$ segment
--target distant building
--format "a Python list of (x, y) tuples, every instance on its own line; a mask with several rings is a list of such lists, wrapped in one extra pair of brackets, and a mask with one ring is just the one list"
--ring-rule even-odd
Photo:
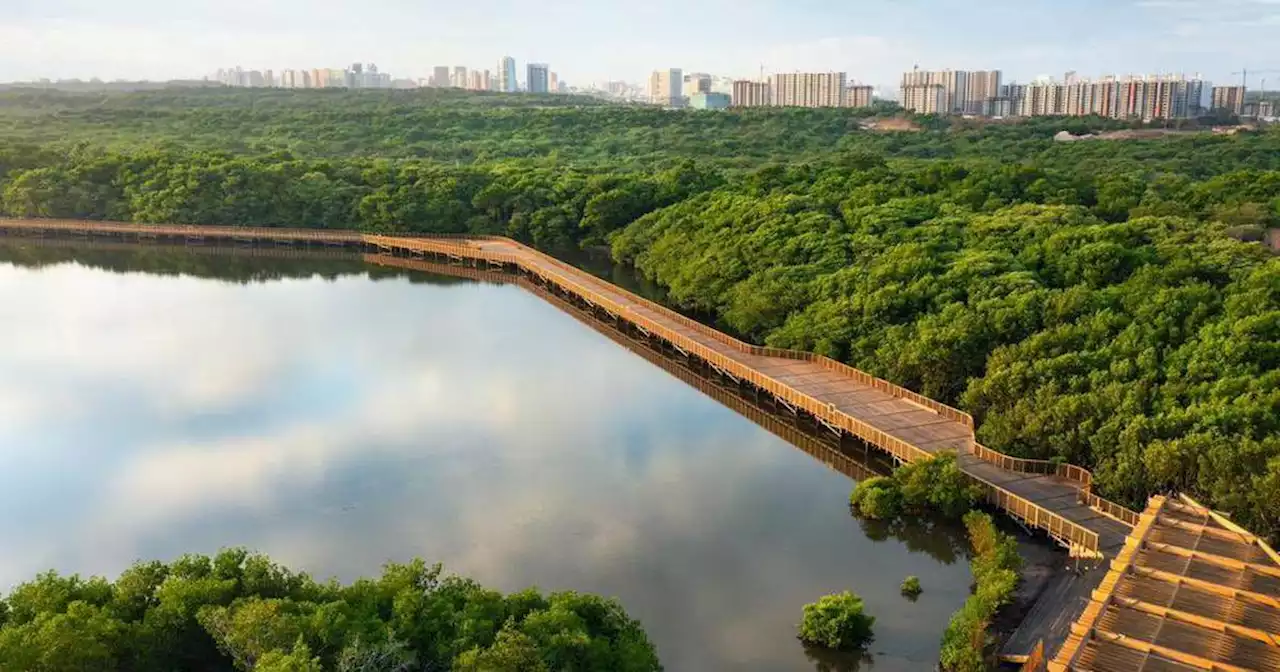
[(847, 75), (841, 71), (828, 73), (793, 73), (773, 75), (771, 89), (773, 98), (772, 105), (782, 107), (841, 107), (845, 105), (844, 99)]
[(451, 85), (450, 78), (450, 70), (448, 66), (435, 66), (433, 69), (433, 74), (431, 79), (433, 88), (446, 88)]
[(728, 94), (709, 92), (694, 92), (689, 97), (689, 106), (694, 109), (701, 110), (721, 110), (729, 108), (731, 103), (731, 98)]
[(651, 103), (668, 107), (676, 108), (684, 106), (683, 89), (683, 74), (681, 69), (677, 68), (662, 70), (655, 70), (651, 75), (649, 85), (649, 98)]
[(1226, 111), (1239, 117), (1244, 111), (1246, 88), (1242, 86), (1218, 86), (1212, 88), (1210, 108), (1216, 111)]
[(866, 85), (851, 85), (846, 88), (844, 102), (844, 106), (854, 108), (863, 108), (872, 106), (874, 96), (874, 90), (872, 86)]
[[(921, 113), (985, 115), (989, 112), (991, 100), (999, 96), (1002, 74), (1000, 70), (982, 71), (922, 71), (917, 68), (904, 74), (901, 83), (903, 105), (909, 110)], [(925, 112), (921, 109), (914, 109), (905, 105), (908, 98), (926, 103), (933, 109), (935, 91), (933, 87), (942, 87), (942, 104), (937, 107), (937, 111)], [(907, 89), (913, 90), (908, 96)]]
[(903, 86), (901, 90), (901, 106), (908, 111), (920, 114), (947, 114), (950, 108), (948, 103), (949, 99), (945, 86), (941, 84), (909, 84)]
[(960, 107), (963, 114), (979, 116), (990, 115), (992, 101), (998, 97), (1002, 80), (1002, 73), (999, 69), (989, 71), (971, 71), (966, 74), (966, 84)]
[(452, 86), (463, 89), (468, 88), (468, 69), (464, 66), (454, 66), (450, 79)]
[(988, 114), (994, 117), (1001, 118), (1013, 116), (1011, 100), (1007, 96), (1002, 95), (991, 99), (988, 110)]
[(526, 88), (529, 93), (548, 93), (550, 90), (550, 75), (549, 66), (544, 63), (529, 63), (527, 66), (527, 83)]
[(518, 82), (515, 59), (507, 55), (499, 61), (498, 74), (497, 78), (499, 91), (508, 92), (516, 92), (518, 89)]
[(1008, 116), (1082, 116), (1095, 115), (1120, 119), (1186, 119), (1200, 116), (1209, 102), (1205, 82), (1197, 78), (1189, 78), (1179, 75), (1155, 75), (1120, 79), (1110, 76), (1095, 80), (1082, 79), (1069, 72), (1067, 84), (1045, 79), (1026, 85), (1011, 84), (1001, 88), (1000, 107), (1007, 101)]
[(552, 93), (559, 93), (560, 89), (560, 84), (558, 74), (552, 71), (549, 75), (549, 80), (548, 91)]
[(712, 93), (713, 79), (710, 74), (702, 73), (691, 73), (684, 76), (684, 92), (690, 96), (696, 93)]
[(264, 72), (263, 78), (265, 87), (275, 87), (277, 83), (275, 80), (273, 71), (269, 69)]
[(748, 80), (738, 80), (733, 83), (732, 103), (733, 107), (762, 107), (771, 105), (772, 99), (769, 82), (756, 82)]

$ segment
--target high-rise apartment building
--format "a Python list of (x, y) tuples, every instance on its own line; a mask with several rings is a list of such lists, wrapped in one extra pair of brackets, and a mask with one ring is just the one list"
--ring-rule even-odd
[(846, 88), (844, 106), (854, 108), (859, 108), (870, 107), (873, 102), (873, 87), (864, 85), (851, 85)]
[(549, 75), (549, 80), (548, 91), (552, 93), (558, 93), (560, 84), (558, 74), (552, 71)]
[[(917, 68), (910, 72), (904, 73), (901, 84), (902, 104), (907, 110), (925, 114), (946, 114), (962, 110), (963, 101), (967, 96), (967, 73), (949, 70), (937, 71), (922, 71)], [(941, 104), (936, 98), (941, 95)]]
[(433, 88), (445, 88), (451, 85), (450, 76), (451, 78), (449, 66), (434, 66), (431, 79)]
[(684, 106), (683, 89), (683, 74), (681, 69), (677, 68), (663, 70), (655, 70), (651, 75), (649, 85), (649, 97), (651, 103), (674, 108)]
[(455, 66), (451, 78), (452, 86), (463, 89), (468, 88), (468, 69), (464, 66)]
[(840, 107), (846, 105), (844, 100), (847, 75), (842, 72), (828, 73), (790, 73), (773, 75), (771, 88), (773, 97), (772, 105), (782, 107)]
[(1002, 73), (999, 69), (989, 71), (971, 71), (966, 73), (965, 89), (960, 106), (960, 112), (967, 115), (989, 115), (992, 101), (998, 97), (1002, 81)]
[(769, 82), (756, 82), (748, 80), (738, 80), (733, 82), (731, 104), (735, 107), (762, 107), (771, 105), (772, 101)]
[[(987, 114), (991, 106), (991, 101), (999, 96), (1002, 74), (1000, 70), (982, 71), (923, 71), (918, 69), (903, 74), (901, 85), (903, 105), (909, 110), (927, 113), (907, 106), (907, 99), (929, 103), (929, 107), (933, 107), (935, 90), (931, 87), (942, 87), (943, 101), (938, 114), (965, 114), (978, 115)], [(908, 96), (907, 89), (913, 89)]]
[(550, 84), (550, 75), (549, 66), (544, 63), (528, 63), (527, 70), (526, 88), (529, 93), (548, 93)]
[(1021, 86), (1014, 84), (1001, 88), (1004, 93), (1001, 98), (1009, 101), (1010, 114), (1014, 116), (1048, 116), (1053, 115), (1076, 116), (1096, 115), (1118, 119), (1137, 118), (1146, 120), (1192, 118), (1204, 112), (1206, 84), (1203, 80), (1176, 75), (1118, 78), (1109, 76), (1096, 80), (1082, 79), (1069, 72), (1067, 84), (1049, 80)]
[(904, 109), (919, 114), (946, 114), (950, 112), (949, 98), (946, 88), (943, 84), (914, 83), (903, 85), (901, 89), (901, 104)]
[(1225, 111), (1238, 116), (1244, 113), (1246, 88), (1242, 86), (1218, 86), (1212, 87), (1211, 100), (1211, 109), (1217, 111)]
[(505, 92), (516, 92), (518, 89), (518, 80), (515, 59), (507, 55), (500, 60), (498, 68), (498, 90)]

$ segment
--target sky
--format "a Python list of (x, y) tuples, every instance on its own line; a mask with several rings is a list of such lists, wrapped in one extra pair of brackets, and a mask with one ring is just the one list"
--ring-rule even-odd
[[(1083, 76), (1157, 72), (1199, 73), (1214, 82), (1237, 82), (1239, 69), (1280, 69), (1280, 0), (649, 0), (626, 2), (599, 0), (451, 0), (0, 0), (0, 82), (42, 78), (163, 79), (203, 77), (223, 67), (266, 69), (342, 67), (357, 61), (374, 64), (397, 77), (427, 77), (435, 64), (494, 69), (502, 55), (514, 56), (522, 72), (526, 61), (546, 62), (570, 85), (621, 79), (640, 83), (653, 69), (673, 67), (745, 78), (761, 72), (846, 71), (852, 80), (890, 88), (915, 64), (925, 69), (1002, 69), (1007, 82), (1076, 71)], [(1280, 71), (1269, 76), (1280, 87)]]

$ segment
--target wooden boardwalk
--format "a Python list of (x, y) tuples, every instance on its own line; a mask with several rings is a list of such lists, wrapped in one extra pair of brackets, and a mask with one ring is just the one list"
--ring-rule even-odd
[(1078, 557), (1099, 558), (1118, 552), (1139, 515), (1092, 495), (1090, 473), (1078, 467), (1004, 456), (975, 442), (973, 419), (965, 413), (831, 359), (807, 353), (758, 347), (738, 340), (510, 239), (491, 237), (420, 237), (371, 235), (348, 231), (302, 230), (44, 220), (0, 220), (0, 234), (103, 237), (127, 240), (175, 240), (194, 245), (210, 242), (355, 248), (375, 253), (436, 259), (520, 275), (608, 319), (626, 322), (647, 336), (662, 340), (687, 357), (699, 359), (739, 385), (766, 393), (791, 412), (808, 416), (837, 435), (850, 434), (906, 463), (945, 452), (957, 453), (961, 468), (986, 492), (987, 501), (1033, 528), (1044, 530)]
[(1280, 670), (1280, 555), (1259, 539), (1226, 518), (1184, 497), (1177, 500), (1154, 496), (1079, 620), (1072, 627), (1070, 636), (1047, 667), (1052, 672), (1120, 672), (1154, 670), (1242, 672)]

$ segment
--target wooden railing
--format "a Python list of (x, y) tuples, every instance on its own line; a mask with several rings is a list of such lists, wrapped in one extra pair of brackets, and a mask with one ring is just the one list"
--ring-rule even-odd
[(1080, 488), (1087, 491), (1091, 488), (1092, 476), (1089, 471), (1073, 465), (1044, 460), (1038, 460), (1013, 457), (991, 449), (981, 444), (974, 443), (974, 454), (981, 459), (996, 465), (1006, 470), (1018, 473), (1056, 476), (1062, 479), (1078, 484)]
[(1100, 497), (1088, 491), (1080, 491), (1079, 502), (1103, 513), (1132, 527), (1136, 527), (1140, 519), (1140, 514), (1128, 508)]
[(1138, 513), (1121, 505), (1098, 496), (1092, 492), (1092, 474), (1087, 470), (1074, 465), (1043, 460), (1035, 460), (1012, 457), (975, 443), (973, 452), (976, 456), (1005, 470), (1017, 473), (1040, 475), (1052, 475), (1078, 485), (1078, 502), (1101, 512), (1130, 526), (1136, 526), (1139, 517)]
[(1101, 555), (1098, 534), (1043, 507), (972, 474), (966, 474), (984, 490), (987, 503), (995, 507), (1001, 509), (1022, 520), (1030, 526), (1045, 530), (1073, 550), (1082, 549), (1089, 557), (1097, 557)]

